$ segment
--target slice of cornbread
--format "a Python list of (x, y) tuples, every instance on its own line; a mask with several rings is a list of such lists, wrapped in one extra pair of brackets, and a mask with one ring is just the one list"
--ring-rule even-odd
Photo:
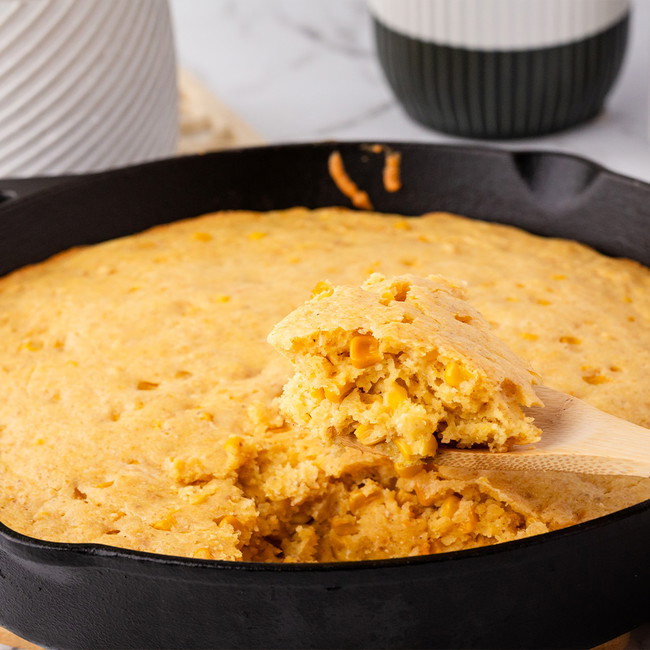
[(534, 373), (499, 339), (491, 333), (489, 323), (465, 301), (463, 288), (437, 276), (421, 277), (405, 275), (387, 279), (375, 273), (360, 287), (317, 285), (313, 297), (278, 323), (269, 336), (269, 342), (292, 361), (296, 372), (285, 385), (279, 408), (294, 422), (329, 438), (360, 443), (392, 458), (398, 466), (410, 466), (435, 455), (438, 442), (453, 443), (460, 447), (480, 445), (495, 451), (506, 451), (513, 445), (538, 441), (540, 432), (523, 413), (521, 407), (540, 403), (533, 389)]

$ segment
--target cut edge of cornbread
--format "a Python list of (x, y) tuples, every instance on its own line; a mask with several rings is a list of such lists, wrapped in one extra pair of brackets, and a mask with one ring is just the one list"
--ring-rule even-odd
[(287, 418), (332, 440), (353, 442), (392, 458), (398, 466), (412, 466), (434, 457), (439, 443), (450, 443), (459, 447), (484, 446), (493, 451), (506, 451), (514, 445), (532, 443), (540, 439), (540, 431), (522, 411), (522, 407), (540, 403), (532, 387), (537, 377), (505, 344), (491, 333), (489, 323), (465, 301), (463, 287), (438, 276), (420, 277), (409, 274), (388, 279), (373, 273), (361, 287), (335, 287), (325, 281), (316, 286), (313, 297), (278, 323), (269, 336), (269, 342), (293, 362), (295, 373), (285, 385), (279, 406)]

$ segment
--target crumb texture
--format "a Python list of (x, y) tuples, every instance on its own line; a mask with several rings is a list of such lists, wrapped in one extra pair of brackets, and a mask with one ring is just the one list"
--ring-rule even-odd
[(463, 287), (436, 276), (422, 277), (409, 274), (387, 279), (377, 272), (359, 287), (333, 287), (324, 281), (318, 284), (311, 299), (283, 319), (272, 331), (268, 341), (289, 358), (296, 371), (285, 387), (279, 405), (289, 420), (329, 440), (351, 440), (388, 456), (405, 468), (434, 457), (439, 441), (463, 447), (482, 445), (496, 451), (505, 451), (513, 445), (537, 442), (540, 433), (520, 407), (539, 403), (533, 389), (534, 373), (493, 333), (483, 316), (465, 301)]
[(307, 300), (314, 285), (326, 278), (335, 286), (360, 286), (374, 271), (391, 276), (436, 274), (465, 282), (468, 301), (483, 314), (493, 333), (544, 378), (545, 383), (644, 426), (650, 426), (650, 394), (646, 372), (650, 364), (650, 271), (630, 261), (609, 259), (573, 242), (539, 238), (515, 229), (438, 213), (415, 219), (334, 209), (219, 213), (155, 228), (142, 234), (68, 252), (0, 279), (0, 521), (17, 531), (46, 540), (95, 543), (200, 559), (309, 562), (411, 556), (503, 542), (584, 521), (650, 497), (650, 480), (565, 474), (473, 472), (427, 467), (403, 471), (381, 456), (332, 444), (281, 415), (279, 398), (294, 369), (265, 340), (274, 325)]

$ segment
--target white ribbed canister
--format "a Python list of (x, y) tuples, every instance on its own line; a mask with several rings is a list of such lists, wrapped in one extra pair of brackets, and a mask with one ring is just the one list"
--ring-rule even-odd
[(554, 47), (581, 40), (599, 33), (621, 20), (630, 9), (630, 0), (367, 0), (371, 12), (388, 27), (402, 34), (425, 41), (449, 46), (480, 50), (515, 50)]
[(174, 151), (177, 138), (177, 97), (175, 58), (169, 8), (166, 0), (0, 0), (0, 178), (76, 173), (111, 168), (171, 155)]

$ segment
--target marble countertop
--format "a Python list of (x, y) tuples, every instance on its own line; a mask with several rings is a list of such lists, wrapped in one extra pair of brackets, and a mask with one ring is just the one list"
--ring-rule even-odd
[[(323, 0), (319, 2), (298, 0), (171, 0), (180, 62), (195, 74), (269, 142), (317, 141), (327, 139), (354, 140), (396, 140), (453, 143), (466, 143), (470, 141), (427, 130), (411, 121), (394, 99), (375, 58), (370, 19), (363, 0)], [(540, 138), (492, 143), (509, 148), (563, 151), (587, 157), (615, 171), (650, 182), (650, 44), (646, 37), (650, 21), (650, 1), (636, 0), (629, 52), (621, 75), (607, 102), (606, 110), (594, 120), (577, 128)]]

